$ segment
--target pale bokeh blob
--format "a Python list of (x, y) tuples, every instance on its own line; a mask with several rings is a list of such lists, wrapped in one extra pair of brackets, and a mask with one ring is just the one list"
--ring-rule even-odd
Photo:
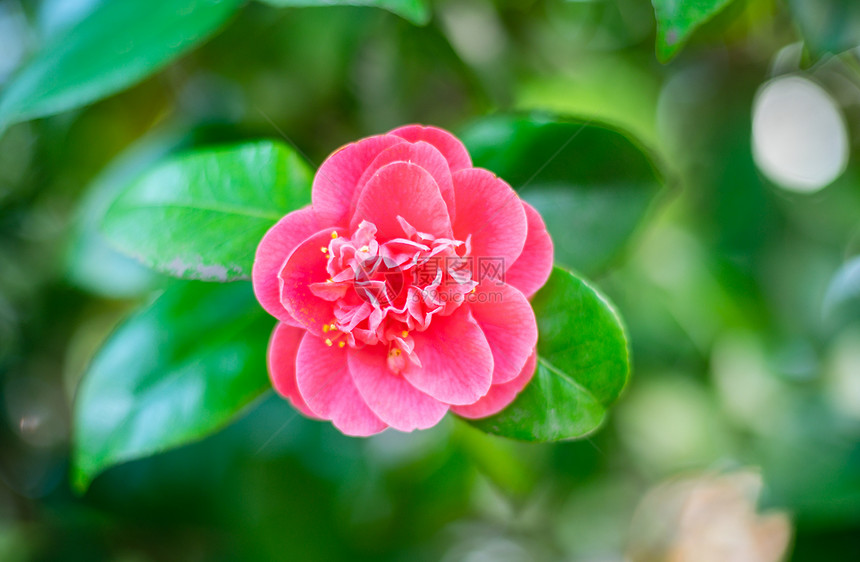
[(752, 145), (754, 158), (759, 169), (770, 180), (786, 190), (807, 193), (818, 191), (836, 180), (846, 170), (849, 154), (849, 140), (844, 118), (837, 104), (824, 89), (811, 80), (798, 76), (778, 77), (764, 85), (757, 94), (753, 108)]

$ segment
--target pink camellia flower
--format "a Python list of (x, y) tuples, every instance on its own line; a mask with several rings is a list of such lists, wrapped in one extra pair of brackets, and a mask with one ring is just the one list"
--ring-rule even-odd
[(391, 427), (403, 431), (432, 427), (450, 410), (463, 417), (482, 418), (504, 409), (531, 379), (536, 363), (537, 326), (528, 298), (546, 282), (552, 267), (552, 244), (540, 215), (503, 181), (488, 171), (472, 167), (470, 156), (461, 142), (443, 129), (410, 125), (345, 146), (330, 156), (320, 167), (313, 182), (311, 206), (290, 213), (269, 230), (258, 247), (253, 270), (254, 291), (263, 307), (279, 320), (269, 346), (269, 368), (274, 388), (307, 416), (329, 420), (345, 434), (367, 436)]

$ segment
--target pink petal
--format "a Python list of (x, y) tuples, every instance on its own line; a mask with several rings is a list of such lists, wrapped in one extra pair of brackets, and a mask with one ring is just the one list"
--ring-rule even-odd
[(429, 172), (417, 165), (404, 162), (393, 162), (382, 167), (370, 178), (360, 195), (350, 225), (353, 232), (364, 219), (377, 226), (377, 239), (384, 241), (404, 236), (404, 229), (397, 217), (401, 217), (418, 230), (439, 237), (450, 238), (452, 235), (451, 224), (446, 205), (442, 197), (438, 186)]
[(334, 425), (347, 435), (362, 436), (372, 435), (383, 430), (387, 427), (368, 407), (359, 394), (353, 382), (348, 369), (346, 349), (335, 346), (328, 346), (319, 338), (307, 332), (299, 345), (297, 359), (297, 382), (299, 391), (312, 411), (321, 418), (331, 420)]
[[(281, 282), (281, 302), (294, 319), (313, 334), (322, 335), (322, 327), (334, 319), (333, 303), (316, 296), (311, 288), (311, 284), (323, 282), (330, 277), (326, 268), (328, 255), (320, 249), (329, 245), (333, 229), (326, 229), (311, 236), (299, 244), (286, 261), (279, 274)], [(339, 234), (345, 234), (342, 229)]]
[(473, 167), (471, 159), (464, 145), (449, 132), (432, 126), (408, 125), (389, 132), (388, 134), (397, 136), (411, 142), (425, 141), (434, 146), (444, 155), (452, 172)]
[(311, 207), (307, 207), (287, 214), (266, 233), (257, 248), (252, 273), (254, 291), (259, 302), (267, 312), (282, 322), (295, 326), (299, 325), (290, 315), (281, 303), (280, 294), (280, 283), (278, 275), (286, 260), (297, 246), (309, 236), (320, 230), (319, 222)]
[(443, 155), (433, 146), (423, 141), (415, 143), (404, 142), (393, 146), (381, 152), (365, 171), (358, 183), (358, 188), (354, 194), (352, 207), (354, 211), (358, 197), (369, 180), (377, 170), (385, 165), (398, 161), (416, 164), (425, 169), (434, 179), (447, 206), (450, 216), (454, 217), (454, 191), (452, 177), (448, 164)]
[[(513, 264), (521, 253), (527, 236), (527, 219), (519, 198), (510, 186), (490, 172), (482, 169), (474, 168), (457, 172), (453, 175), (457, 209), (457, 219), (454, 225), (455, 236), (464, 241), (471, 234), (472, 255), (491, 260), (502, 267), (502, 271)], [(491, 270), (483, 270), (478, 263), (478, 280)]]
[(493, 356), (489, 345), (481, 329), (469, 313), (468, 306), (462, 306), (449, 316), (435, 316), (426, 332), (413, 332), (415, 346), (414, 351), (422, 366), (409, 365), (402, 375), (416, 388), (444, 403), (460, 405), (473, 403), (486, 394), (492, 384)]
[(532, 379), (536, 366), (536, 355), (533, 351), (519, 375), (511, 381), (503, 384), (493, 385), (487, 394), (476, 403), (464, 406), (455, 406), (450, 409), (460, 416), (472, 419), (486, 417), (498, 413), (508, 406)]
[(494, 385), (509, 382), (518, 376), (537, 343), (538, 335), (536, 320), (534, 312), (526, 297), (517, 289), (499, 281), (487, 279), (482, 282), (468, 300), (472, 315), (486, 338), (492, 352), (494, 368), (492, 380)]
[(373, 412), (382, 420), (390, 426), (401, 431), (411, 431), (415, 429), (425, 429), (436, 425), (448, 410), (448, 406), (416, 389), (401, 376), (393, 373), (387, 366), (387, 350), (385, 346), (378, 345), (357, 349), (348, 349), (349, 369), (360, 394)]
[(300, 341), (307, 331), (280, 323), (275, 328), (270, 339), (268, 351), (268, 365), (270, 376), (273, 386), (277, 392), (289, 400), (293, 407), (310, 418), (317, 418), (304, 400), (299, 392), (296, 381), (296, 359)]
[(521, 290), (529, 298), (545, 284), (551, 273), (553, 265), (553, 243), (546, 229), (545, 223), (538, 212), (529, 204), (523, 201), (523, 205), (528, 221), (528, 235), (521, 255), (505, 273), (505, 282)]
[(402, 138), (391, 135), (380, 135), (366, 138), (354, 143), (347, 145), (336, 151), (323, 162), (315, 176), (312, 188), (312, 201), (313, 207), (322, 224), (345, 226), (349, 218), (350, 204), (359, 179), (380, 152), (392, 146), (403, 142)]

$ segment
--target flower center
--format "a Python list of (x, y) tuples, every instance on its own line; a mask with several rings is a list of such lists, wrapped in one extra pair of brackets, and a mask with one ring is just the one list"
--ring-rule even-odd
[(323, 327), (328, 345), (358, 347), (381, 344), (388, 346), (388, 364), (393, 372), (401, 372), (409, 362), (421, 365), (414, 351), (414, 342), (410, 332), (427, 330), (435, 315), (449, 315), (464, 302), (465, 298), (478, 284), (473, 278), (473, 268), (469, 236), (465, 241), (435, 237), (418, 231), (402, 218), (397, 217), (404, 234), (400, 237), (381, 242), (376, 238), (377, 228), (372, 222), (362, 221), (351, 237), (343, 237), (334, 232), (328, 246), (320, 248), (327, 261), (327, 268), (330, 278), (325, 282), (312, 284), (310, 288), (319, 297), (334, 303), (334, 318)]

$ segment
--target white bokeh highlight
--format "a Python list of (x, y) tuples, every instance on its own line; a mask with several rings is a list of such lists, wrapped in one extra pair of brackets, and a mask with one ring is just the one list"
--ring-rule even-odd
[(822, 88), (811, 80), (798, 76), (787, 76), (774, 79), (762, 86), (756, 97), (753, 108), (752, 147), (756, 164), (762, 173), (775, 184), (789, 191), (808, 193), (816, 192), (833, 182), (845, 171), (849, 156), (849, 138), (844, 118), (835, 100)]

